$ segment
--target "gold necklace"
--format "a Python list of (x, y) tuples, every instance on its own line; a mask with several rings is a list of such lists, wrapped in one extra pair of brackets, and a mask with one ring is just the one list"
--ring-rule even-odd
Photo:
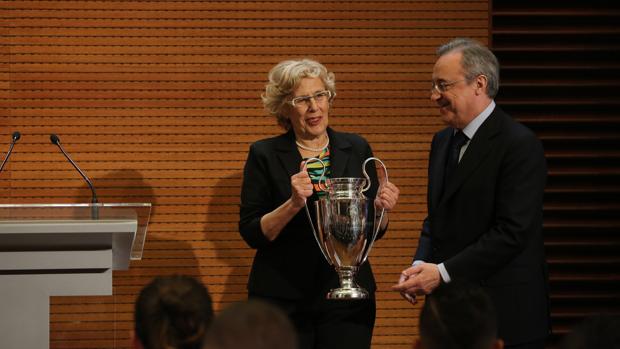
[(305, 150), (315, 152), (319, 152), (326, 148), (329, 144), (329, 137), (327, 137), (327, 141), (325, 145), (320, 148), (313, 148), (302, 145), (298, 140), (295, 141), (296, 145), (300, 148)]

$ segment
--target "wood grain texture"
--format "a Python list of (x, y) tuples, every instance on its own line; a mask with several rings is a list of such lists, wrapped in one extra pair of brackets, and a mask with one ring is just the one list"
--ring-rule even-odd
[(131, 263), (131, 270), (114, 273), (114, 296), (102, 297), (53, 297), (51, 301), (51, 348), (131, 348), (130, 333), (133, 327), (133, 303), (138, 292), (153, 276), (180, 273), (198, 277), (208, 286), (218, 311), (229, 303), (245, 299), (247, 276), (254, 252), (242, 241), (237, 231), (238, 209), (242, 170), (250, 143), (281, 132), (274, 119), (263, 112), (260, 97), (269, 69), (281, 60), (299, 57), (317, 58), (336, 74), (338, 94), (330, 120), (334, 129), (362, 134), (389, 168), (391, 178), (401, 189), (401, 201), (391, 216), (390, 230), (371, 253), (378, 286), (377, 318), (372, 348), (410, 348), (417, 333), (419, 306), (411, 307), (389, 288), (414, 254), (425, 209), (427, 155), (432, 134), (442, 126), (428, 97), (435, 47), (456, 36), (469, 36), (488, 42), (488, 1), (342, 1), (320, 2), (286, 1), (156, 1), (32, 0), (0, 2), (0, 145), (7, 146), (14, 129), (23, 135), (0, 179), (0, 203), (88, 202), (90, 193), (83, 182), (49, 140), (49, 133), (59, 134), (66, 149), (96, 184), (101, 202), (152, 202), (153, 208), (143, 259)]
[(502, 87), (498, 95), (498, 103), (513, 116), (534, 131), (543, 143), (548, 165), (548, 175), (544, 206), (544, 224), (545, 246), (550, 275), (551, 321), (553, 332), (548, 341), (548, 348), (555, 348), (572, 328), (586, 317), (600, 313), (620, 315), (620, 205), (617, 198), (620, 191), (620, 117), (618, 113), (618, 93), (620, 70), (620, 3), (596, 0), (587, 3), (571, 0), (560, 3), (528, 0), (511, 1), (492, 1), (492, 49), (502, 63)]

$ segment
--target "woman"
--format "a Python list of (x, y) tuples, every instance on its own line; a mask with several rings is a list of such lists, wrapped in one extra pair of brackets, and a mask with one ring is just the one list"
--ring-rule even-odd
[[(368, 143), (359, 135), (337, 132), (328, 127), (329, 110), (336, 94), (334, 74), (316, 61), (304, 59), (281, 62), (272, 69), (262, 98), (265, 107), (286, 131), (281, 135), (256, 142), (250, 148), (244, 171), (239, 228), (242, 236), (249, 246), (257, 250), (248, 282), (249, 297), (266, 300), (281, 307), (290, 317), (298, 332), (301, 348), (369, 348), (375, 319), (374, 280), (369, 262), (360, 266), (356, 279), (372, 296), (366, 300), (341, 301), (326, 300), (325, 295), (331, 289), (339, 286), (337, 274), (324, 258), (314, 238), (309, 221), (303, 208), (307, 200), (314, 200), (321, 194), (317, 184), (321, 168), (309, 168), (310, 174), (304, 167), (304, 159), (315, 157), (321, 158), (327, 166), (327, 177), (362, 177), (362, 163), (373, 154)], [(399, 192), (397, 187), (389, 182), (381, 187), (377, 196), (378, 179), (373, 165), (367, 167), (373, 183), (366, 196), (374, 199), (377, 207), (390, 210), (395, 206)], [(388, 219), (384, 216), (380, 236), (386, 231)]]

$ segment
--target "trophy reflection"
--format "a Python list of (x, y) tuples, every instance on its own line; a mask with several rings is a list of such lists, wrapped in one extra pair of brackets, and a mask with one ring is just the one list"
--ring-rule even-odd
[[(355, 281), (355, 275), (360, 265), (365, 262), (378, 234), (385, 209), (380, 209), (380, 214), (375, 214), (374, 198), (367, 198), (364, 194), (371, 186), (370, 178), (366, 172), (366, 164), (372, 160), (377, 161), (385, 172), (385, 181), (387, 181), (387, 171), (384, 164), (377, 158), (368, 158), (362, 166), (365, 178), (332, 178), (324, 181), (327, 194), (315, 202), (315, 212), (316, 220), (314, 224), (307, 206), (306, 210), (316, 240), (326, 260), (334, 267), (339, 275), (340, 287), (329, 291), (326, 299), (364, 299), (369, 297), (368, 291), (360, 287)], [(323, 163), (320, 159), (312, 158), (306, 162), (317, 161)]]

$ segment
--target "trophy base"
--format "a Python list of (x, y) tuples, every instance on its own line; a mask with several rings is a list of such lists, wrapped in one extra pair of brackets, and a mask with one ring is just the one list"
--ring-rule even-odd
[(364, 299), (368, 299), (369, 295), (367, 291), (361, 288), (338, 288), (332, 289), (327, 294), (327, 299), (346, 300)]

